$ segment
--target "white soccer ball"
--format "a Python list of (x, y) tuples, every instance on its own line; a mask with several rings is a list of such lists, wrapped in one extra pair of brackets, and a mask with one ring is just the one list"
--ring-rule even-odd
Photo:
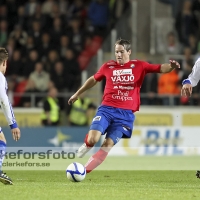
[(66, 172), (67, 177), (70, 181), (75, 182), (79, 182), (83, 181), (86, 175), (86, 171), (85, 167), (82, 164), (75, 162), (73, 163), (72, 163), (67, 167)]

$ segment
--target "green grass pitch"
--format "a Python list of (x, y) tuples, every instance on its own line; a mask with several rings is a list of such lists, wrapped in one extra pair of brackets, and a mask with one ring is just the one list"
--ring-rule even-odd
[[(0, 184), (0, 196), (1, 200), (48, 200), (62, 200), (60, 199), (74, 200), (78, 199), (85, 200), (150, 200), (181, 200), (200, 199), (200, 180), (195, 177), (195, 171), (200, 168), (200, 161), (199, 157), (108, 157), (108, 159), (104, 162), (100, 168), (87, 175), (84, 181), (79, 183), (70, 182), (66, 177), (65, 170), (68, 164), (64, 165), (62, 170), (6, 170), (7, 174), (14, 180), (14, 186)], [(129, 165), (129, 168), (120, 171), (119, 166), (125, 166)], [(76, 162), (82, 162), (78, 158)], [(133, 170), (128, 170), (132, 166)]]

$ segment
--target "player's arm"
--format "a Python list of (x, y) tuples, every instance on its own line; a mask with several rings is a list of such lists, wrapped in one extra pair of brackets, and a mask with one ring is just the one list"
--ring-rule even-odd
[(175, 69), (176, 69), (180, 68), (180, 64), (176, 61), (174, 60), (170, 60), (170, 63), (165, 63), (161, 65), (160, 70), (161, 73), (168, 73)]
[(72, 96), (70, 98), (68, 101), (68, 103), (69, 105), (73, 103), (78, 99), (79, 95), (80, 95), (87, 90), (91, 88), (95, 85), (96, 85), (97, 81), (94, 77), (95, 76), (91, 76), (91, 77), (86, 80), (86, 81), (76, 93)]
[(19, 141), (20, 135), (20, 131), (16, 122), (14, 114), (12, 107), (12, 106), (9, 101), (8, 97), (6, 93), (5, 85), (5, 81), (2, 77), (1, 75), (0, 80), (1, 84), (0, 85), (0, 104), (3, 112), (5, 116), (9, 126), (10, 126), (13, 137), (13, 139), (17, 141), (18, 139)]
[(183, 96), (187, 96), (187, 97), (191, 96), (192, 92), (192, 87), (195, 87), (198, 83), (200, 79), (200, 60), (197, 60), (197, 61), (193, 67), (191, 74), (189, 75), (187, 79), (183, 80), (182, 84), (183, 86), (181, 90), (181, 95)]

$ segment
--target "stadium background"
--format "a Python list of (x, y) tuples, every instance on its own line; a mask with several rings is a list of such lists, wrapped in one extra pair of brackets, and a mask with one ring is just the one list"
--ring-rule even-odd
[[(118, 1), (110, 0), (100, 12), (110, 12), (103, 22), (101, 14), (92, 22), (90, 18), (89, 11), (92, 1), (88, 0), (82, 1), (53, 0), (39, 1), (34, 0), (24, 1), (5, 0), (0, 3), (0, 45), (8, 49), (10, 56), (8, 63), (8, 71), (6, 76), (10, 87), (8, 93), (15, 110), (17, 120), (22, 131), (22, 139), (16, 144), (12, 139), (2, 112), (0, 116), (0, 123), (7, 137), (7, 142), (10, 147), (22, 146), (37, 147), (64, 147), (74, 143), (81, 144), (88, 127), (68, 127), (67, 122), (66, 108), (68, 98), (89, 76), (93, 74), (104, 61), (114, 59), (114, 44), (117, 38), (126, 38), (132, 42), (132, 57), (154, 63), (164, 63), (171, 59), (177, 59), (181, 64), (181, 70), (176, 73), (177, 80), (170, 82), (171, 86), (179, 90), (168, 92), (160, 92), (159, 84), (160, 76), (154, 77), (146, 80), (142, 89), (141, 100), (142, 105), (140, 112), (136, 113), (135, 127), (132, 139), (128, 141), (121, 141), (111, 155), (126, 155), (130, 156), (143, 155), (196, 155), (200, 154), (198, 143), (200, 137), (199, 132), (200, 121), (199, 112), (199, 85), (194, 90), (193, 96), (189, 99), (180, 97), (181, 80), (189, 74), (194, 63), (200, 52), (199, 35), (200, 11), (198, 1), (191, 1), (192, 20), (197, 23), (192, 27), (184, 22), (184, 18), (180, 18), (179, 12), (183, 13), (183, 1), (152, 0), (148, 1), (144, 0), (132, 1), (124, 0)], [(58, 87), (59, 97), (63, 99), (61, 123), (58, 127), (41, 127), (40, 116), (42, 109), (39, 99), (45, 98), (48, 88), (44, 91), (32, 91), (26, 87), (36, 62), (41, 62), (50, 77), (48, 87), (54, 84), (53, 77), (56, 63), (61, 62), (64, 67), (64, 80), (73, 75), (72, 82), (65, 83), (62, 88)], [(100, 105), (103, 88), (103, 84), (98, 84), (87, 93), (96, 105)], [(179, 31), (178, 22), (193, 31), (181, 33)], [(68, 51), (73, 51), (74, 57), (71, 63), (67, 56)], [(23, 104), (22, 97), (28, 97), (29, 101), (28, 106)], [(170, 32), (174, 32), (174, 38), (168, 41), (167, 37)], [(30, 58), (31, 51), (38, 55), (36, 59)], [(65, 39), (68, 45), (62, 47)], [(46, 37), (52, 39), (46, 43)], [(74, 77), (74, 68), (78, 72)], [(152, 85), (153, 89), (145, 86)], [(96, 22), (101, 21), (101, 26)], [(184, 34), (184, 38), (179, 37)]]

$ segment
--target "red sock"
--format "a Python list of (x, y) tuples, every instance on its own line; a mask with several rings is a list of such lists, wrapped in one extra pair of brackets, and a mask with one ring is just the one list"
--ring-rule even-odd
[(86, 171), (88, 173), (89, 173), (103, 162), (108, 154), (109, 153), (105, 151), (101, 149), (97, 152), (91, 157), (90, 158), (86, 164), (85, 163)]
[(88, 134), (86, 134), (84, 141), (88, 148), (89, 147), (93, 147), (93, 145), (90, 145), (87, 140), (88, 138)]

